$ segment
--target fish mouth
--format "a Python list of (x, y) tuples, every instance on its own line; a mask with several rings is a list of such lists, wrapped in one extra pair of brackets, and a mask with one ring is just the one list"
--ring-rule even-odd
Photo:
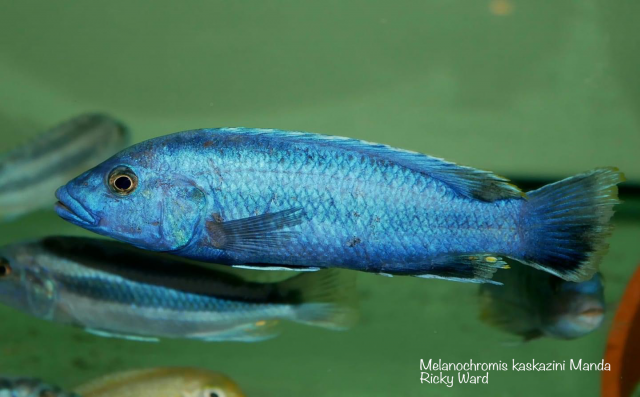
[(587, 308), (583, 310), (580, 314), (581, 316), (588, 317), (599, 317), (603, 315), (604, 315), (604, 309), (601, 307), (590, 307), (592, 308)]
[(95, 226), (97, 223), (97, 219), (81, 205), (79, 201), (72, 197), (68, 192), (65, 186), (63, 186), (56, 191), (55, 196), (59, 201), (56, 203), (55, 208), (56, 213), (62, 218), (72, 223), (82, 226)]
[(604, 319), (605, 311), (604, 306), (596, 302), (586, 302), (578, 307), (578, 309), (573, 321), (578, 325), (583, 328), (592, 330), (598, 327), (602, 323)]
[(578, 316), (578, 321), (583, 324), (594, 328), (599, 326), (602, 322), (604, 318), (604, 308), (600, 306), (591, 306), (582, 309)]

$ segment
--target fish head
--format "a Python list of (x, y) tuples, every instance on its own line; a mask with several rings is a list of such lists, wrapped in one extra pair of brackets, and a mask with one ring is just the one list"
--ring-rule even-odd
[(235, 382), (223, 374), (207, 370), (193, 369), (189, 369), (184, 379), (186, 383), (181, 397), (244, 397), (243, 393)]
[(551, 336), (564, 339), (574, 339), (590, 333), (600, 327), (604, 320), (606, 306), (604, 300), (603, 284), (601, 274), (596, 274), (588, 281), (577, 283), (564, 281), (559, 285), (555, 294), (548, 307), (548, 316), (543, 327), (545, 333)]
[(144, 249), (156, 251), (172, 251), (186, 246), (191, 240), (205, 215), (206, 195), (195, 183), (173, 172), (177, 160), (171, 155), (160, 156), (153, 145), (144, 142), (127, 149), (62, 186), (55, 194), (59, 201), (56, 205), (56, 211), (63, 219), (96, 233), (129, 243)]
[(57, 287), (49, 272), (38, 264), (40, 256), (37, 252), (29, 249), (29, 245), (14, 245), (0, 248), (0, 302), (13, 308), (40, 318), (48, 319), (52, 318), (57, 296)]

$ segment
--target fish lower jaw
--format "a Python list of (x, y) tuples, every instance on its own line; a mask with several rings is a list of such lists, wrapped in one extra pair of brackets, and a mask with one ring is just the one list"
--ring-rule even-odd
[(68, 207), (68, 206), (61, 202), (57, 202), (55, 206), (55, 210), (58, 215), (62, 218), (74, 224), (81, 226), (95, 226), (96, 222), (95, 219), (87, 217), (81, 217)]
[(97, 223), (97, 219), (91, 214), (75, 199), (70, 195), (65, 187), (62, 187), (57, 190), (55, 195), (58, 200), (55, 206), (55, 210), (58, 215), (69, 222), (82, 226), (95, 226)]

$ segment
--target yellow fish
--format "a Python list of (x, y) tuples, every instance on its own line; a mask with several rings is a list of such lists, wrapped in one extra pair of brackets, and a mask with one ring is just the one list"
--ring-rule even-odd
[(152, 369), (134, 370), (112, 374), (89, 382), (78, 387), (74, 391), (84, 397), (245, 397), (238, 386), (229, 377), (217, 372), (192, 368), (154, 368)]

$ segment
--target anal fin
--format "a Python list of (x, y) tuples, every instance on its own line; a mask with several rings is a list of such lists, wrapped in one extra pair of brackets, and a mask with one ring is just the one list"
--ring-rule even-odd
[(465, 253), (457, 254), (453, 253), (438, 256), (432, 260), (430, 268), (422, 273), (412, 273), (411, 275), (421, 278), (427, 278), (442, 279), (461, 282), (474, 283), (486, 283), (503, 285), (499, 282), (491, 280), (495, 272), (499, 269), (509, 269), (507, 263), (500, 257), (493, 254), (479, 253)]

